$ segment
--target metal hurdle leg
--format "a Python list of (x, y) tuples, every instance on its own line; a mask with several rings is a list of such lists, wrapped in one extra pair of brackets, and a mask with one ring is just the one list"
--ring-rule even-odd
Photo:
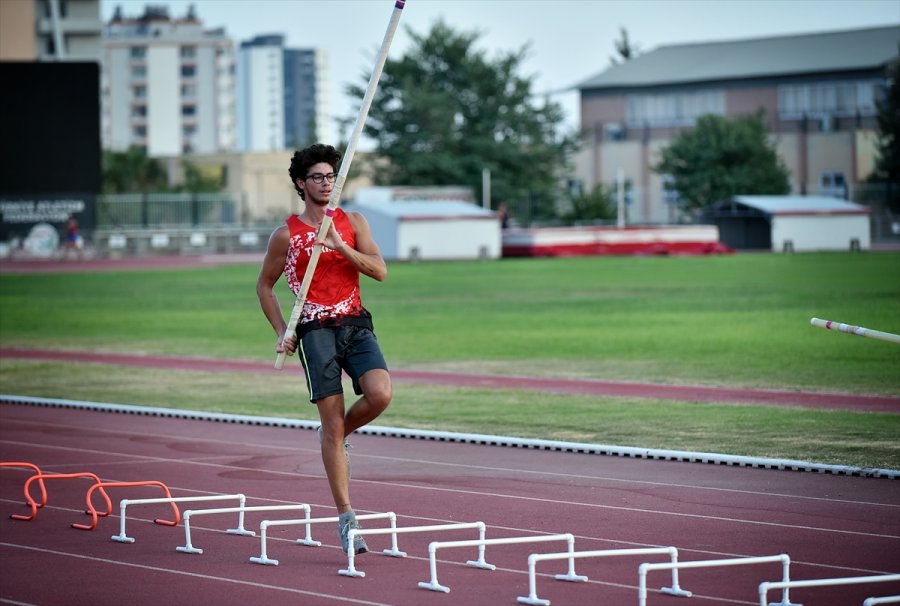
[(487, 545), (514, 544), (566, 540), (570, 554), (574, 551), (574, 536), (570, 533), (564, 534), (523, 537), (516, 537), (492, 539), (484, 539), (464, 541), (432, 542), (429, 546), (429, 557), (431, 576), (430, 582), (419, 582), (418, 587), (420, 588), (449, 593), (450, 588), (439, 584), (437, 577), (437, 568), (436, 551), (441, 548), (475, 546), (479, 546), (479, 560), (475, 561), (471, 560), (467, 561), (467, 565), (490, 570), (496, 570), (496, 566), (484, 562), (484, 550)]
[[(590, 558), (663, 554), (669, 554), (673, 563), (677, 563), (677, 549), (673, 547), (666, 547), (662, 548), (646, 548), (603, 550), (598, 550), (579, 552), (565, 552), (546, 554), (531, 554), (528, 559), (529, 593), (528, 597), (517, 597), (518, 602), (532, 605), (549, 606), (550, 601), (538, 597), (536, 590), (536, 566), (539, 561), (567, 559), (569, 563), (568, 573), (564, 575), (560, 574), (555, 575), (556, 579), (570, 582), (587, 581), (588, 577), (575, 574), (574, 563), (575, 558)], [(678, 582), (677, 569), (672, 568), (672, 587), (662, 589), (668, 593), (682, 597), (690, 597), (693, 593), (681, 589)]]
[(237, 498), (239, 502), (239, 506), (243, 507), (247, 498), (242, 494), (235, 494), (233, 495), (223, 495), (191, 497), (141, 499), (131, 500), (123, 498), (120, 502), (120, 531), (118, 535), (113, 535), (110, 540), (126, 543), (134, 543), (136, 539), (126, 536), (126, 511), (128, 505), (184, 502), (224, 500)]
[[(310, 519), (308, 511), (307, 518), (295, 520), (266, 520), (260, 523), (261, 551), (260, 557), (251, 557), (250, 562), (266, 565), (278, 565), (280, 561), (267, 557), (267, 529), (273, 526), (306, 525), (306, 539), (297, 539), (297, 543), (309, 546), (321, 546), (320, 542), (311, 540), (310, 531), (311, 524), (322, 523), (334, 523), (339, 521), (339, 517), (333, 517)], [(394, 512), (387, 512), (383, 513), (357, 515), (357, 520), (367, 520), (389, 518), (391, 530), (396, 530), (396, 516)]]
[(402, 533), (426, 532), (476, 528), (479, 530), (479, 538), (484, 539), (486, 524), (479, 522), (397, 528), (391, 529), (351, 529), (348, 534), (349, 547), (347, 552), (348, 558), (348, 568), (339, 570), (340, 575), (355, 577), (365, 577), (365, 572), (354, 569), (355, 553), (353, 547), (355, 537), (361, 535), (392, 534), (394, 538), (393, 550), (384, 550), (383, 554), (395, 557), (405, 557), (407, 553), (397, 550), (396, 535)]
[(195, 547), (191, 544), (190, 527), (190, 519), (199, 515), (203, 515), (239, 512), (239, 527), (235, 529), (230, 529), (225, 532), (232, 534), (240, 534), (244, 536), (256, 536), (255, 532), (244, 529), (243, 524), (244, 516), (244, 512), (249, 511), (276, 511), (295, 510), (300, 509), (306, 511), (308, 516), (311, 507), (307, 504), (301, 504), (297, 505), (271, 506), (262, 506), (197, 510), (196, 511), (188, 510), (184, 512), (183, 516), (185, 531), (185, 545), (176, 547), (176, 551), (195, 554), (202, 554), (203, 550)]

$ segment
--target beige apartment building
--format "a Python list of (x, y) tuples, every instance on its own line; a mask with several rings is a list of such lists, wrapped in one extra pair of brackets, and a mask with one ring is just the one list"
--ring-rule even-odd
[(699, 116), (708, 113), (729, 117), (753, 114), (762, 108), (772, 141), (791, 174), (792, 193), (800, 195), (827, 195), (853, 199), (854, 188), (871, 174), (875, 160), (877, 102), (887, 88), (886, 66), (898, 57), (900, 25), (800, 35), (663, 46), (624, 63), (612, 67), (578, 85), (581, 97), (581, 127), (588, 133), (585, 148), (577, 162), (577, 175), (587, 190), (598, 183), (614, 184), (619, 174), (630, 186), (628, 217), (630, 223), (669, 223), (678, 221), (677, 196), (666, 188), (666, 177), (653, 171), (661, 150), (681, 131), (692, 127)]

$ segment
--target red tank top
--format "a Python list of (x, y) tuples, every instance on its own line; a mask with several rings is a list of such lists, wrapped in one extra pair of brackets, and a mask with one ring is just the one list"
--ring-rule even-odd
[[(309, 288), (299, 324), (315, 323), (321, 325), (341, 324), (341, 318), (368, 315), (360, 300), (358, 270), (337, 251), (323, 246)], [(294, 294), (298, 294), (311, 257), (318, 229), (306, 224), (295, 214), (285, 221), (290, 231), (290, 241), (284, 271), (289, 285)], [(333, 217), (333, 226), (349, 246), (356, 248), (355, 232), (346, 213), (338, 207)]]

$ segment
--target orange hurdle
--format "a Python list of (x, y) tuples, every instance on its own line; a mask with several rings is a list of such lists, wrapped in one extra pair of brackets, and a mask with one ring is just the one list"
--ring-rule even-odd
[[(100, 484), (101, 480), (95, 474), (88, 472), (80, 472), (82, 473), (60, 474), (49, 474), (39, 473), (31, 477), (25, 482), (24, 491), (27, 501), (27, 505), (31, 506), (31, 515), (29, 516), (12, 514), (10, 518), (18, 520), (31, 521), (36, 516), (38, 505), (31, 496), (30, 491), (30, 484), (35, 481), (43, 482), (43, 480), (58, 479), (83, 478), (90, 478), (94, 480), (95, 484)], [(105, 517), (109, 515), (112, 509), (111, 501), (105, 491), (101, 488), (101, 493), (105, 500), (107, 508), (106, 512), (97, 513), (95, 510), (94, 514)]]
[[(108, 511), (111, 506), (109, 499), (104, 489), (107, 487), (125, 487), (155, 485), (161, 487), (165, 494), (166, 498), (171, 499), (172, 497), (168, 488), (164, 483), (157, 481), (117, 482), (102, 482), (98, 480), (89, 489), (86, 496), (86, 501), (88, 508), (87, 513), (92, 516), (92, 522), (90, 525), (80, 524), (72, 524), (72, 527), (83, 530), (92, 530), (97, 526), (98, 516), (102, 516), (109, 515), (97, 512), (92, 503), (92, 496), (95, 490), (99, 490), (106, 500)], [(159, 518), (153, 521), (157, 524), (171, 526), (177, 526), (181, 518), (179, 509), (175, 503), (170, 501), (172, 507), (175, 515), (174, 521), (166, 520)]]
[[(38, 466), (31, 463), (23, 462), (0, 462), (0, 467), (8, 467), (25, 468), (33, 470), (36, 474), (40, 475), (42, 473)], [(43, 479), (39, 479), (39, 484), (41, 491), (41, 502), (37, 506), (37, 508), (41, 508), (45, 506), (47, 501), (47, 494), (45, 485)]]

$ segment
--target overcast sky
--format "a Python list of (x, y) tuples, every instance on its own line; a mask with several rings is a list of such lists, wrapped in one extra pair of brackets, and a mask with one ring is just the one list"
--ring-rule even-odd
[[(533, 93), (567, 90), (553, 95), (567, 113), (567, 124), (578, 127), (578, 95), (570, 88), (608, 68), (621, 27), (626, 29), (632, 42), (645, 52), (663, 45), (900, 24), (900, 0), (408, 0), (389, 54), (393, 59), (403, 55), (411, 43), (405, 28), (424, 35), (440, 17), (457, 31), (482, 33), (477, 45), (493, 58), (498, 51), (513, 51), (529, 45), (530, 50), (520, 75), (532, 77)], [(170, 17), (183, 17), (191, 3), (206, 28), (224, 27), (237, 44), (260, 34), (284, 34), (288, 48), (323, 48), (328, 55), (331, 115), (355, 119), (357, 105), (343, 93), (347, 83), (366, 83), (393, 10), (393, 0), (101, 0), (103, 20), (108, 20), (118, 4), (127, 18), (140, 15), (146, 4), (168, 6)]]

